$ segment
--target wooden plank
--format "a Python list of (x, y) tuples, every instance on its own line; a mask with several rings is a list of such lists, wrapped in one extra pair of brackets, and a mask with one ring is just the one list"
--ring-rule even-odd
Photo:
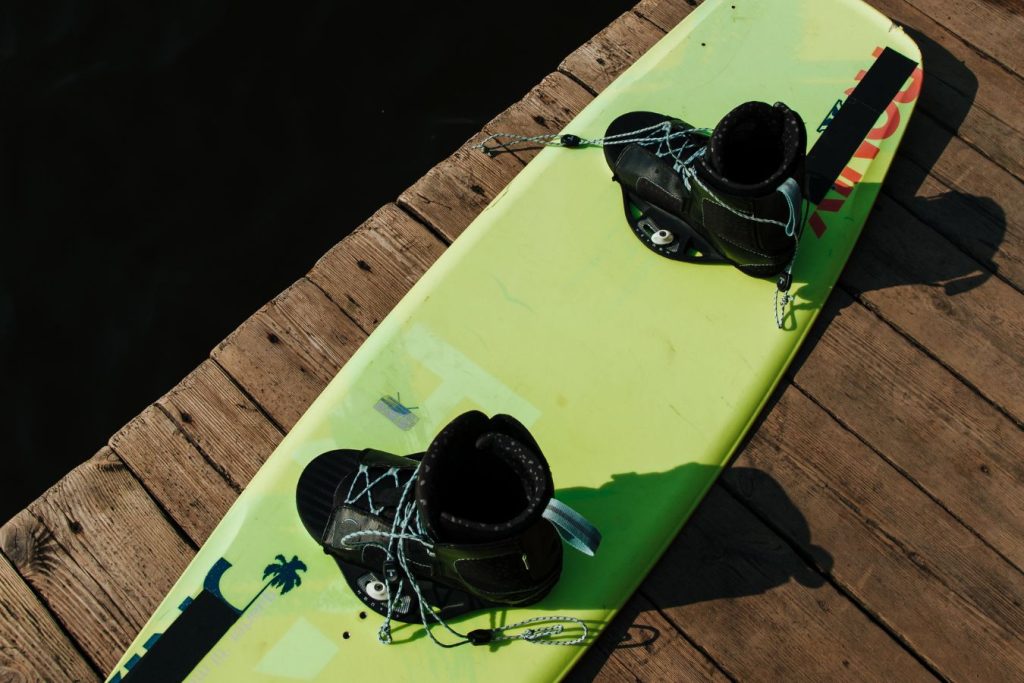
[[(998, 166), (1020, 180), (1024, 177), (1024, 135), (1014, 127), (1021, 117), (1004, 122), (981, 107), (974, 105), (970, 98), (959, 93), (943, 81), (932, 77), (931, 65), (925, 57), (925, 63), (929, 69), (926, 84), (922, 89), (919, 107), (943, 126), (955, 132), (956, 137), (964, 141)], [(1006, 86), (1024, 97), (1024, 83), (1002, 72), (1010, 82)]]
[(367, 336), (313, 283), (303, 277), (253, 315), (215, 348), (211, 355), (248, 394), (253, 397), (268, 415), (285, 430), (289, 430)]
[(661, 29), (632, 12), (626, 12), (563, 60), (559, 67), (560, 71), (570, 76), (595, 93), (599, 93), (664, 35)]
[(49, 613), (5, 559), (0, 557), (0, 613), (3, 617), (0, 621), (0, 680), (15, 683), (34, 680), (79, 682), (98, 681), (98, 676), (76, 650)]
[[(912, 160), (950, 189), (963, 194), (976, 209), (976, 214), (984, 213), (980, 220), (994, 223), (996, 230), (990, 230), (984, 241), (971, 235), (973, 220), (964, 225), (937, 217), (934, 227), (966, 251), (973, 253), (991, 254), (998, 251), (1018, 269), (1024, 255), (1021, 245), (1024, 241), (1024, 183), (981, 155), (956, 137), (952, 137), (927, 116), (914, 117), (902, 145), (900, 155)], [(925, 177), (919, 171), (918, 177)]]
[(445, 244), (395, 204), (387, 204), (323, 256), (307, 274), (307, 278), (315, 284), (367, 334), (371, 332), (445, 249)]
[[(507, 183), (523, 167), (515, 156), (506, 154), (489, 157), (476, 150), (471, 149), (468, 143), (456, 151), (447, 159), (434, 167), (401, 194), (397, 201), (400, 206), (409, 211), (418, 219), (432, 226), (444, 225), (441, 235), (449, 242), (454, 240), (490, 202)], [(450, 166), (461, 168), (462, 173), (458, 175), (446, 173), (444, 169)]]
[(244, 487), (271, 453), (282, 438), (281, 434), (250, 399), (244, 395), (216, 363), (208, 359), (157, 402), (189, 440), (235, 488)]
[(635, 593), (605, 629), (597, 641), (578, 662), (566, 680), (572, 682), (595, 681), (653, 680), (676, 681), (728, 681), (727, 677), (710, 659), (682, 637), (645, 596)]
[[(0, 529), (0, 547), (19, 572), (40, 595), (99, 669), (109, 672), (191, 558), (193, 551), (170, 525), (154, 502), (113, 452), (106, 448), (78, 467)], [(58, 676), (48, 680), (65, 680)]]
[[(490, 157), (471, 147), (484, 136), (480, 135), (468, 141), (450, 157), (436, 166), (399, 196), (398, 203), (421, 221), (433, 227), (449, 242), (456, 238), (522, 168), (522, 163), (537, 153), (536, 149), (519, 151), (514, 154), (500, 154)], [(551, 74), (521, 100), (500, 114), (485, 126), (483, 133), (513, 132), (525, 135), (556, 133), (591, 99), (587, 92), (560, 74)]]
[(799, 387), (947, 509), (1019, 567), (1024, 567), (1024, 498), (1019, 494), (1024, 487), (1024, 441), (1020, 428), (919, 349), (905, 342), (897, 333), (841, 291), (834, 293), (820, 324), (806, 344), (812, 350), (799, 365), (794, 378)]
[(934, 18), (944, 26), (979, 51), (995, 60), (1019, 76), (1024, 76), (1024, 52), (1021, 48), (1021, 37), (1024, 33), (1024, 11), (1016, 0), (962, 0), (956, 3), (948, 3), (941, 0), (908, 0), (910, 4), (923, 13)]
[(701, 0), (641, 0), (632, 10), (637, 16), (655, 25), (664, 32), (668, 32), (689, 15), (692, 10), (701, 3)]
[(981, 266), (886, 196), (880, 196), (861, 238), (841, 278), (841, 283), (903, 333), (913, 339), (1019, 421), (1024, 415), (1024, 396), (1021, 392), (1021, 349), (1024, 345), (1024, 297), (1001, 280), (991, 277)]
[(151, 406), (111, 437), (109, 445), (120, 456), (174, 520), (197, 546), (201, 545), (234, 501), (238, 492), (189, 441), (177, 425), (158, 407)]
[[(586, 90), (563, 74), (556, 72), (547, 76), (521, 99), (509, 107), (485, 125), (480, 136), (508, 132), (531, 136), (558, 133), (592, 100), (592, 95)], [(515, 154), (524, 164), (539, 153), (543, 147), (536, 146), (515, 149)]]
[(737, 680), (931, 680), (931, 674), (845, 597), (813, 570), (780, 538), (717, 484), (640, 588), (685, 635)]
[[(1006, 562), (797, 389), (790, 386), (779, 399), (733, 467), (722, 477), (727, 488), (746, 502), (880, 620), (896, 632), (917, 653), (950, 679), (1021, 680), (1024, 676), (1024, 612), (1018, 597), (1024, 594), (1024, 575)], [(833, 556), (826, 561), (812, 542)]]
[(897, 155), (886, 178), (883, 190), (911, 213), (947, 238), (989, 270), (1019, 290), (1024, 289), (1024, 228), (1020, 222), (1009, 224), (995, 200), (969, 195), (952, 188), (903, 155)]

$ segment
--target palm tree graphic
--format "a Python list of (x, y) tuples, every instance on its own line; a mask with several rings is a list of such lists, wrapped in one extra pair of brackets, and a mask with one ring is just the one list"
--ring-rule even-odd
[(299, 572), (307, 571), (307, 566), (295, 555), (288, 561), (284, 555), (278, 554), (273, 562), (264, 569), (263, 580), (269, 579), (246, 606), (243, 611), (247, 610), (263, 593), (269, 587), (275, 587), (280, 589), (281, 595), (302, 584)]

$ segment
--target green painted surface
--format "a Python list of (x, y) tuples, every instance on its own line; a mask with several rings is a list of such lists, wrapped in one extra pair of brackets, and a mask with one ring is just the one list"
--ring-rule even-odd
[[(773, 282), (749, 278), (729, 267), (682, 264), (659, 258), (641, 245), (623, 222), (620, 196), (599, 150), (546, 150), (487, 208), (391, 313), (291, 431), (223, 520), (122, 660), (143, 652), (146, 640), (174, 620), (182, 600), (199, 592), (208, 569), (222, 556), (233, 565), (219, 583), (225, 599), (239, 608), (253, 603), (190, 677), (190, 681), (363, 680), (552, 680), (564, 674), (583, 648), (530, 646), (436, 648), (418, 626), (395, 625), (393, 646), (377, 644), (378, 617), (359, 619), (363, 606), (350, 594), (334, 563), (303, 530), (294, 509), (294, 483), (306, 462), (330, 449), (372, 447), (399, 453), (419, 452), (449, 419), (470, 408), (514, 414), (531, 428), (550, 459), (559, 497), (589, 517), (605, 533), (602, 548), (595, 559), (568, 552), (562, 580), (548, 598), (532, 608), (482, 614), (457, 621), (461, 630), (504, 623), (542, 614), (574, 614), (599, 630), (632, 593), (712, 484), (796, 352), (852, 249), (913, 109), (918, 73), (870, 137), (878, 155), (849, 164), (861, 177), (847, 197), (832, 191), (819, 212), (826, 231), (805, 230), (794, 275), (797, 304), (787, 330), (776, 330), (771, 311)], [(668, 113), (698, 125), (712, 126), (735, 105), (748, 100), (783, 101), (803, 115), (813, 145), (817, 126), (873, 60), (874, 49), (889, 46), (919, 62), (917, 46), (888, 20), (857, 0), (708, 0), (608, 88), (566, 128), (579, 136), (598, 137), (615, 116), (634, 109)], [(308, 567), (299, 586), (284, 594), (263, 587), (263, 569), (278, 554), (300, 557)], [(418, 419), (388, 420), (385, 397), (400, 396)]]

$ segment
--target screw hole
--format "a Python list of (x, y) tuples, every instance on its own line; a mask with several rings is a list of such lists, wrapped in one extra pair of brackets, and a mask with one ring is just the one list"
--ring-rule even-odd
[(359, 614), (359, 618), (361, 619), (365, 619), (367, 618), (367, 614), (365, 611), (361, 611)]
[(706, 43), (702, 42), (701, 45), (703, 47), (707, 46), (706, 45)]
[(350, 638), (350, 634), (348, 631), (344, 631), (342, 635), (343, 639), (347, 639), (346, 640)]

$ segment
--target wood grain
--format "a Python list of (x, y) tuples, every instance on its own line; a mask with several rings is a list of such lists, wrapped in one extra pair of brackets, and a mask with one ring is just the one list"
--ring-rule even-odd
[(217, 347), (211, 355), (229, 374), (284, 431), (290, 429), (363, 341), (365, 333), (348, 317), (312, 282), (303, 277), (248, 319)]
[(836, 292), (821, 319), (827, 324), (808, 341), (812, 349), (798, 365), (796, 384), (890, 462), (1018, 567), (1024, 567), (1024, 499), (1018, 494), (1024, 487), (1024, 435), (1019, 427), (922, 351), (904, 342), (896, 332), (841, 292)]
[(201, 545), (237, 497), (238, 492), (190, 442), (178, 426), (158, 407), (150, 406), (110, 439), (109, 446), (120, 456), (196, 546)]
[(0, 547), (26, 581), (37, 591), (100, 671), (111, 669), (190, 560), (194, 552), (169, 523), (156, 505), (116, 455), (106, 448), (78, 467), (0, 529)]
[(1002, 559), (916, 487), (794, 387), (785, 390), (734, 465), (723, 477), (726, 487), (741, 498), (823, 570), (828, 570), (839, 584), (939, 671), (955, 680), (1020, 680), (1024, 675), (1024, 610), (1019, 601), (1024, 592), (1024, 575)]
[[(558, 133), (592, 100), (592, 95), (584, 88), (561, 73), (555, 72), (547, 76), (520, 100), (509, 107), (485, 125), (482, 132), (487, 135), (512, 132), (522, 135), (531, 136)], [(515, 154), (524, 164), (537, 155), (542, 148), (538, 146), (515, 149)]]
[(1021, 294), (999, 279), (992, 277), (976, 262), (887, 196), (880, 196), (839, 282), (904, 334), (914, 340), (983, 394), (1007, 411), (1019, 422), (1024, 416), (1024, 396), (1019, 389), (1023, 380), (1020, 349), (1024, 347), (1024, 299)]
[(717, 484), (640, 588), (688, 639), (696, 643), (736, 680), (931, 680), (932, 675), (856, 606), (815, 572), (778, 536)]
[(901, 147), (901, 155), (912, 160), (939, 181), (972, 202), (977, 211), (987, 214), (1005, 233), (1002, 239), (996, 234), (991, 234), (981, 242), (972, 236), (975, 219), (961, 225), (948, 220), (936, 220), (934, 228), (969, 252), (991, 252), (998, 247), (1014, 265), (1024, 261), (1021, 245), (1024, 240), (1024, 183), (957, 138), (951, 137), (928, 115), (913, 118)]
[[(415, 183), (399, 195), (397, 203), (421, 221), (433, 226), (445, 226), (439, 232), (449, 243), (459, 236), (472, 221), (522, 168), (522, 164), (514, 155), (504, 154), (491, 157), (471, 148), (468, 143), (429, 171)], [(450, 166), (458, 167), (463, 172), (457, 175), (446, 173), (445, 168)]]
[(595, 94), (601, 91), (660, 39), (664, 34), (661, 29), (631, 11), (625, 13), (571, 54), (560, 64), (559, 70), (575, 79)]
[(158, 401), (157, 405), (167, 413), (191, 444), (201, 452), (228, 481), (235, 488), (243, 488), (255, 474), (282, 438), (282, 435), (251, 400), (241, 392), (224, 371), (213, 361), (207, 360)]
[[(449, 242), (455, 239), (522, 168), (522, 164), (537, 153), (536, 149), (521, 150), (513, 154), (487, 155), (473, 147), (484, 135), (479, 135), (468, 141), (447, 159), (437, 165), (398, 197), (398, 204), (422, 222), (433, 227)], [(558, 73), (547, 77), (524, 97), (522, 101), (512, 105), (485, 126), (483, 133), (512, 132), (525, 135), (547, 134), (559, 131), (591, 99), (587, 92)]]
[(0, 615), (0, 681), (15, 683), (31, 681), (56, 681), (80, 683), (99, 681), (98, 676), (76, 650), (62, 630), (5, 558), (0, 558)]
[(1019, 76), (1024, 76), (1024, 52), (1021, 48), (1021, 37), (1024, 33), (1024, 11), (1016, 0), (962, 0), (956, 3), (947, 3), (940, 0), (909, 0), (909, 4), (925, 14), (934, 18), (953, 33)]
[(668, 32), (689, 15), (692, 10), (701, 3), (700, 0), (643, 0), (631, 9), (637, 16), (655, 25), (664, 32)]
[(420, 223), (394, 204), (387, 204), (321, 258), (306, 276), (315, 284), (367, 334), (371, 332), (445, 249), (445, 244)]
[(1011, 221), (994, 200), (965, 193), (951, 187), (935, 176), (927, 173), (917, 163), (902, 155), (897, 155), (886, 178), (883, 191), (916, 217), (951, 241), (986, 269), (1009, 283), (1020, 292), (1024, 287), (1024, 232), (1019, 221)]

